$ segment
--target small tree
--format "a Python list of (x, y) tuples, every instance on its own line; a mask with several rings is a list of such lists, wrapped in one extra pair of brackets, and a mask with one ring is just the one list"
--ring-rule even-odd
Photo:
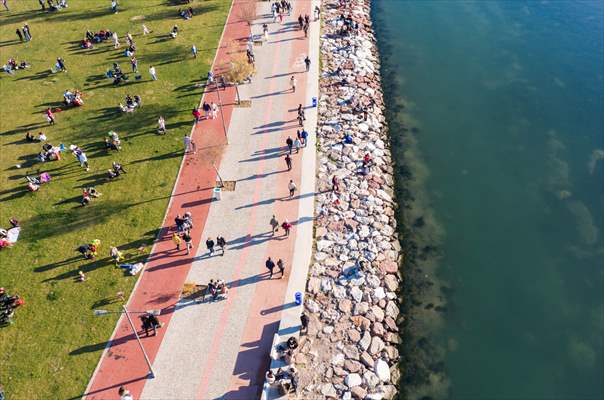
[(223, 75), (226, 81), (230, 83), (235, 85), (237, 96), (237, 103), (240, 104), (241, 103), (238, 89), (238, 85), (243, 82), (251, 79), (255, 72), (255, 68), (254, 64), (248, 62), (246, 55), (239, 53), (234, 55), (228, 67), (227, 71)]
[(257, 17), (256, 10), (256, 3), (252, 0), (248, 0), (240, 6), (238, 13), (240, 20), (247, 22), (248, 26), (252, 27), (251, 26), (253, 22)]

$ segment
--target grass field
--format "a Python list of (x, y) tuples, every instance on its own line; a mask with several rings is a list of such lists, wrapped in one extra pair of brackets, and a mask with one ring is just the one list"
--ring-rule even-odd
[[(32, 67), (14, 74), (0, 73), (0, 90), (3, 99), (0, 117), (0, 226), (7, 228), (9, 217), (16, 216), (22, 223), (21, 237), (14, 247), (0, 251), (0, 285), (24, 298), (26, 304), (17, 310), (14, 324), (0, 329), (0, 381), (10, 399), (63, 399), (77, 397), (82, 394), (115, 325), (117, 317), (94, 318), (92, 310), (96, 308), (118, 309), (120, 303), (112, 300), (118, 291), (130, 292), (137, 278), (127, 276), (109, 260), (109, 245), (116, 245), (134, 259), (145, 257), (135, 252), (143, 245), (148, 252), (163, 217), (182, 156), (182, 138), (192, 127), (191, 109), (199, 103), (201, 92), (194, 84), (203, 80), (212, 61), (230, 4), (230, 0), (194, 0), (195, 17), (187, 22), (177, 15), (178, 6), (167, 0), (120, 0), (119, 14), (111, 14), (110, 1), (69, 0), (69, 9), (51, 13), (41, 11), (37, 0), (9, 0), (10, 12), (0, 10), (0, 60), (3, 65), (9, 57), (31, 63)], [(42, 163), (34, 160), (42, 145), (23, 140), (27, 131), (36, 134), (42, 130), (53, 145), (76, 144), (86, 150), (91, 170), (86, 173), (68, 151), (61, 161)], [(123, 55), (127, 31), (134, 35), (142, 80), (136, 82), (132, 73), (128, 84), (115, 86), (104, 75), (114, 62), (119, 62), (124, 72), (130, 72), (129, 59)], [(62, 95), (67, 88), (83, 91), (84, 106), (56, 113), (57, 124), (49, 127), (42, 112), (48, 107), (61, 107)], [(87, 29), (94, 32), (105, 28), (119, 33), (122, 49), (114, 50), (111, 40), (98, 44), (92, 49), (82, 49), (78, 46)], [(53, 179), (34, 194), (25, 190), (25, 175), (48, 171)], [(97, 261), (86, 261), (75, 252), (76, 247), (93, 239), (100, 239), (102, 243)], [(142, 96), (143, 107), (132, 113), (120, 113), (117, 107), (127, 94)], [(122, 152), (109, 152), (104, 147), (104, 138), (109, 130), (116, 130), (122, 140)], [(103, 195), (86, 207), (79, 206), (83, 186), (94, 185)], [(110, 183), (105, 177), (112, 161), (120, 161), (128, 173)], [(20, 43), (14, 30), (28, 22), (34, 40)], [(69, 72), (49, 73), (57, 57), (63, 57)], [(159, 114), (166, 118), (168, 135), (155, 135)], [(181, 31), (176, 39), (169, 39), (167, 34), (175, 23)], [(80, 269), (87, 274), (89, 280), (81, 283), (74, 281)], [(148, 69), (151, 64), (155, 66), (159, 80), (151, 81)], [(199, 49), (198, 59), (193, 59), (190, 50), (192, 43)], [(143, 36), (141, 22), (152, 30), (151, 35)]]

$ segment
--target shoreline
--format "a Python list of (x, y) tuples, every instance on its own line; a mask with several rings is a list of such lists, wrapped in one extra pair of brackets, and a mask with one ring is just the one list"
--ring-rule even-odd
[[(399, 329), (403, 322), (399, 301), (402, 255), (397, 228), (393, 162), (390, 150), (390, 138), (386, 124), (378, 48), (372, 25), (370, 0), (352, 0), (344, 8), (335, 0), (322, 3), (321, 57), (319, 113), (317, 132), (317, 192), (315, 208), (315, 247), (305, 294), (305, 311), (310, 320), (307, 334), (301, 337), (300, 350), (294, 359), (300, 373), (300, 395), (304, 398), (324, 398), (391, 399), (396, 396), (399, 379), (399, 347), (401, 340)], [(358, 24), (357, 32), (342, 36), (336, 23), (340, 15), (351, 16)], [(368, 153), (371, 159), (368, 171), (363, 171), (363, 158)], [(332, 192), (332, 176), (339, 178), (339, 191)], [(343, 138), (348, 133), (352, 136), (353, 144), (343, 144)]]

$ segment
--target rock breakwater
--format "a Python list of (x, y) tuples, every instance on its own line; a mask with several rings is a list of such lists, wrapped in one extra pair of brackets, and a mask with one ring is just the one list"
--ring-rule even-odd
[(400, 309), (397, 295), (400, 279), (399, 270), (401, 251), (396, 231), (393, 168), (383, 107), (379, 58), (371, 22), (369, 0), (351, 0), (344, 2), (326, 0), (322, 8), (321, 62), (318, 136), (318, 158), (315, 236), (316, 245), (305, 296), (305, 311), (310, 320), (307, 334), (300, 340), (300, 350), (295, 359), (300, 375), (300, 398), (375, 399), (391, 399), (396, 395), (398, 378)]

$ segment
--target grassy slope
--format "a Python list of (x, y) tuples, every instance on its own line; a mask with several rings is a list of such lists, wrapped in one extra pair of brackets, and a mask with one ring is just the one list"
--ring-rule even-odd
[[(109, 1), (70, 0), (68, 10), (50, 14), (39, 12), (37, 0), (8, 1), (12, 11), (0, 13), (0, 58), (3, 64), (10, 57), (31, 62), (32, 68), (13, 75), (0, 73), (0, 90), (4, 99), (0, 117), (0, 226), (6, 227), (8, 217), (15, 216), (22, 221), (22, 234), (17, 246), (0, 252), (0, 285), (25, 297), (26, 305), (18, 310), (14, 325), (0, 329), (0, 380), (11, 399), (70, 398), (82, 393), (116, 322), (115, 317), (93, 318), (93, 308), (117, 308), (119, 304), (104, 305), (103, 300), (122, 290), (129, 294), (136, 278), (126, 277), (108, 261), (108, 245), (117, 245), (132, 254), (140, 245), (146, 245), (148, 250), (163, 216), (181, 159), (183, 135), (191, 130), (191, 110), (199, 101), (201, 91), (192, 85), (206, 74), (213, 57), (230, 4), (230, 0), (196, 0), (193, 4), (197, 16), (188, 22), (177, 17), (177, 8), (165, 0), (121, 0), (121, 12), (116, 15), (109, 13)], [(109, 43), (96, 44), (93, 50), (79, 49), (78, 44), (86, 29), (97, 31), (103, 28), (117, 31), (123, 43), (126, 31), (133, 33), (143, 80), (115, 88), (103, 75), (113, 62), (118, 61), (125, 72), (130, 70), (129, 60)], [(42, 164), (30, 159), (41, 147), (22, 140), (27, 129), (46, 132), (51, 143), (77, 144), (87, 151), (92, 170), (84, 172), (69, 153), (61, 161)], [(57, 126), (47, 127), (42, 111), (49, 105), (60, 101), (66, 88), (83, 90), (85, 106), (56, 113)], [(51, 172), (54, 180), (36, 193), (24, 193), (24, 172)], [(102, 241), (99, 259), (92, 263), (76, 257), (75, 247), (96, 237)], [(142, 96), (143, 107), (132, 114), (123, 115), (115, 111), (127, 93)], [(104, 195), (87, 207), (78, 207), (82, 185), (94, 184)], [(123, 151), (109, 154), (103, 147), (104, 135), (110, 130), (116, 130), (122, 139)], [(105, 175), (113, 160), (122, 161), (128, 174), (116, 181), (106, 182)], [(26, 45), (15, 42), (15, 29), (26, 21), (30, 26), (34, 40)], [(47, 74), (57, 56), (65, 58), (69, 73)], [(159, 113), (166, 117), (169, 134), (161, 137), (154, 134)], [(176, 22), (181, 30), (177, 40), (165, 40), (166, 34)], [(153, 34), (142, 37), (141, 21), (131, 18), (142, 15)], [(150, 63), (156, 66), (159, 81), (151, 82), (147, 73)], [(86, 271), (89, 281), (77, 284), (74, 279), (78, 270)], [(200, 55), (193, 61), (189, 49), (195, 42)]]

